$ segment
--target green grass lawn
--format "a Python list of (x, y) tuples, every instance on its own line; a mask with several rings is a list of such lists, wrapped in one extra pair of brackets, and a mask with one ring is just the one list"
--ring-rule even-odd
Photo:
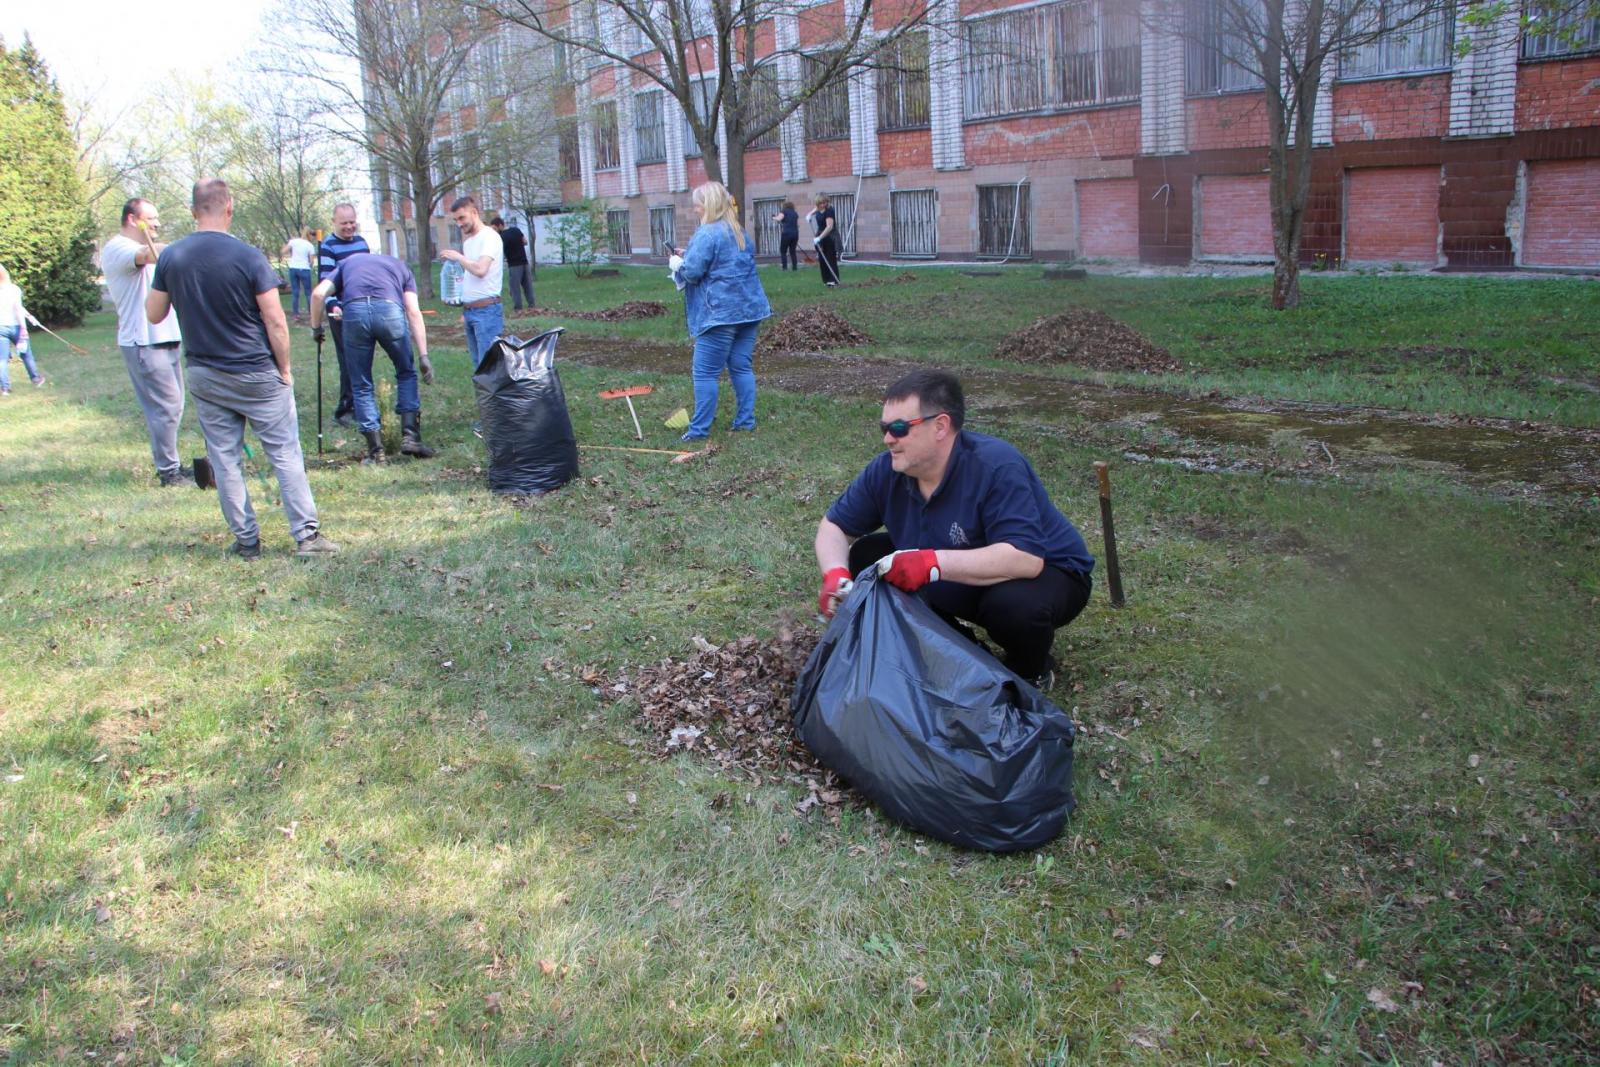
[[(1112, 611), (1102, 589), (1055, 649), (1066, 665), (1053, 695), (1079, 720), (1078, 810), (1060, 840), (1032, 855), (961, 853), (848, 807), (837, 825), (793, 812), (805, 788), (728, 779), (696, 756), (657, 761), (630, 704), (604, 701), (584, 679), (807, 618), (816, 597), (810, 535), (830, 499), (878, 447), (874, 405), (764, 391), (757, 434), (727, 439), (708, 461), (585, 450), (583, 480), (520, 508), (483, 489), (465, 355), (436, 344), (439, 382), (423, 391), (434, 461), (312, 467), (312, 488), (340, 556), (306, 565), (252, 479), (266, 553), (256, 565), (229, 560), (214, 494), (154, 488), (141, 421), (105, 316), (68, 335), (92, 351), (82, 359), (38, 343), (49, 385), (0, 404), (0, 897), (0, 1063), (892, 1064), (1589, 1062), (1600, 1043), (1599, 804), (1600, 520), (1577, 504), (1511, 505), (1399, 470), (1363, 487), (1117, 465), (1118, 521), (1130, 606)], [(988, 338), (1050, 310), (1017, 292), (1137, 304), (1135, 280), (1100, 279), (1078, 289), (939, 275), (951, 363), (976, 365)], [(1029, 453), (1058, 503), (1097, 542), (1091, 453), (1059, 437), (990, 419)], [(1263, 352), (1276, 319), (1179, 313), (1185, 283), (1160, 280), (1137, 322), (1165, 345), (1200, 317)], [(580, 443), (629, 444), (626, 412), (594, 396), (616, 376), (570, 364), (562, 371)], [(653, 273), (578, 283), (543, 273), (539, 296), (574, 308), (663, 295)], [(887, 312), (860, 322), (895, 355), (942, 359), (934, 324)], [(1505, 282), (1517, 299), (1593, 309), (1588, 283)], [(648, 447), (673, 447), (659, 420), (688, 395), (681, 375), (642, 403)], [(1370, 279), (1313, 279), (1311, 304), (1384, 291)], [(301, 423), (312, 442), (312, 349), (296, 332)], [(805, 274), (772, 283), (780, 309), (820, 297)], [(1191, 283), (1221, 305), (1263, 283)], [(1007, 323), (991, 323), (965, 282), (988, 286)], [(613, 332), (679, 341), (669, 319)], [(910, 285), (839, 292), (838, 303), (902, 295)], [(1494, 351), (1487, 309), (1467, 346)], [(1464, 305), (1478, 281), (1397, 279), (1450, 286)], [(199, 451), (190, 413), (184, 452)]]
[[(1009, 267), (996, 277), (968, 277), (955, 268), (906, 265), (916, 280), (884, 285), (904, 270), (846, 265), (846, 285), (825, 291), (814, 271), (786, 273), (764, 268), (761, 276), (778, 314), (819, 303), (837, 311), (873, 339), (869, 355), (966, 366), (1003, 366), (989, 357), (1003, 337), (1043, 316), (1076, 307), (1095, 308), (1138, 329), (1186, 365), (1184, 374), (1114, 375), (1063, 367), (1047, 370), (1060, 376), (1198, 391), (1547, 421), (1577, 426), (1600, 426), (1600, 279), (1447, 275), (1383, 276), (1308, 273), (1303, 280), (1304, 306), (1288, 315), (1268, 308), (1270, 277), (1193, 278), (1092, 275), (1084, 282), (1045, 282), (1038, 266)], [(546, 267), (540, 275), (536, 298), (563, 308), (594, 309), (632, 298), (678, 302), (662, 268), (623, 268), (621, 276), (574, 282), (566, 269)], [(557, 320), (576, 332), (680, 344), (685, 333), (677, 310), (659, 319), (620, 324)]]

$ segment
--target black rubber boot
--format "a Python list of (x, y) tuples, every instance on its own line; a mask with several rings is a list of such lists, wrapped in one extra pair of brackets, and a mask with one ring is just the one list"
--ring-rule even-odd
[(387, 457), (382, 442), (381, 429), (370, 431), (364, 431), (363, 435), (368, 443), (369, 449), (368, 455), (361, 460), (363, 464), (385, 463)]
[(402, 433), (400, 450), (403, 454), (419, 458), (432, 458), (437, 452), (423, 444), (421, 437), (419, 412), (400, 413)]

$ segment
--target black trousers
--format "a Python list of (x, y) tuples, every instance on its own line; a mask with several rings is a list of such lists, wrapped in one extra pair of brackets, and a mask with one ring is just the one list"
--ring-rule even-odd
[(789, 269), (798, 270), (798, 235), (793, 236), (784, 236), (780, 238), (780, 269)]
[(820, 241), (816, 247), (821, 275), (824, 282), (834, 284), (839, 283), (839, 244), (835, 237), (831, 236)]
[(352, 378), (348, 370), (343, 337), (343, 319), (329, 317), (327, 321), (334, 343), (339, 373), (339, 400), (334, 413), (335, 418), (348, 414), (353, 414), (354, 410)]
[[(933, 581), (917, 592), (919, 597), (960, 631), (976, 640), (966, 622), (981, 626), (1001, 650), (1004, 664), (1018, 675), (1031, 680), (1050, 667), (1050, 651), (1056, 630), (1069, 624), (1086, 607), (1092, 588), (1090, 576), (1046, 564), (1037, 578), (1015, 579), (988, 586), (971, 586), (948, 581)], [(860, 537), (850, 548), (849, 566), (852, 576), (897, 548), (886, 531)]]

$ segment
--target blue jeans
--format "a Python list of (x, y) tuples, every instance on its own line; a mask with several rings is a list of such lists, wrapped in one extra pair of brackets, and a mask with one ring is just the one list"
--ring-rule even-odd
[(366, 432), (380, 430), (380, 415), (375, 398), (372, 369), (376, 345), (381, 344), (394, 365), (397, 385), (396, 414), (420, 412), (418, 380), (412, 357), (408, 327), (401, 306), (389, 301), (362, 299), (343, 303), (345, 353), (346, 363), (351, 379), (354, 408), (359, 430)]
[(479, 308), (463, 308), (463, 324), (471, 364), (470, 371), (475, 373), (489, 346), (504, 333), (503, 305), (499, 301)]
[(292, 314), (296, 315), (300, 314), (300, 300), (302, 291), (304, 292), (308, 310), (309, 310), (311, 289), (312, 288), (311, 273), (310, 269), (298, 269), (292, 268), (288, 271), (292, 298)]
[(696, 339), (692, 366), (695, 412), (684, 437), (690, 439), (707, 437), (713, 422), (719, 401), (719, 381), (722, 371), (726, 369), (736, 397), (736, 410), (732, 430), (750, 430), (755, 428), (756, 379), (753, 370), (753, 354), (759, 325), (758, 321), (708, 327)]
[[(19, 342), (21, 335), (21, 325), (0, 326), (0, 390), (9, 391), (11, 387), (9, 368), (9, 364), (13, 348)], [(38, 382), (41, 378), (33, 357), (30, 348), (17, 351), (20, 357), (31, 381)]]

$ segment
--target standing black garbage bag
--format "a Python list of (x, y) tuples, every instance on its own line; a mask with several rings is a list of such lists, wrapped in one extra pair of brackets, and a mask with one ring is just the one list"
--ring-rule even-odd
[(559, 488), (578, 474), (578, 452), (562, 386), (554, 365), (556, 342), (563, 328), (554, 328), (525, 342), (514, 336), (500, 337), (489, 346), (473, 376), (482, 432), (489, 458), (488, 477), (490, 488), (500, 494), (538, 495)]
[(1072, 788), (1073, 726), (1067, 714), (947, 622), (921, 600), (880, 581), (870, 567), (858, 579), (799, 676), (791, 708), (798, 735), (820, 761), (857, 787), (892, 817), (924, 833), (956, 845), (997, 852), (1036, 848), (1057, 837), (1075, 804)]

